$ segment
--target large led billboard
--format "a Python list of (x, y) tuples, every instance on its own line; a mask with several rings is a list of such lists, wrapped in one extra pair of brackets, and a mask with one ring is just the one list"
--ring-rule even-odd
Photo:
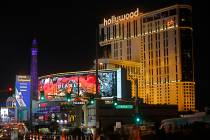
[[(45, 76), (39, 78), (38, 88), (39, 96), (40, 98), (40, 92), (44, 92), (45, 97), (47, 100), (58, 99), (62, 99), (64, 98), (66, 94), (71, 94), (73, 98), (75, 95), (83, 96), (87, 94), (96, 94), (96, 76), (95, 71), (86, 71), (86, 72), (66, 73), (60, 74), (56, 74)], [(98, 93), (103, 97), (110, 97), (117, 96), (117, 82), (118, 84), (117, 80), (117, 70), (105, 70), (103, 71), (99, 71), (98, 74), (98, 83), (99, 81), (98, 89)]]
[(17, 107), (21, 107), (29, 109), (30, 107), (30, 85), (31, 87), (30, 82), (30, 76), (28, 75), (18, 75), (16, 76), (15, 91), (15, 96), (17, 103)]

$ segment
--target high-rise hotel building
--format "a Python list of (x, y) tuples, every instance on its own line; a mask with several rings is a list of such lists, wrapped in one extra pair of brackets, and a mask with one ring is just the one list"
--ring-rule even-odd
[[(136, 90), (137, 89), (138, 96), (143, 99), (144, 103), (151, 104), (177, 104), (179, 111), (195, 110), (195, 93), (194, 70), (193, 50), (192, 31), (192, 8), (188, 5), (175, 5), (146, 13), (141, 13), (139, 8), (135, 9), (131, 12), (120, 15), (114, 15), (103, 19), (103, 23), (99, 25), (99, 38), (100, 49), (102, 49), (104, 53), (99, 60), (99, 69), (122, 67), (127, 70), (127, 78), (132, 81), (132, 96), (135, 96)], [(135, 88), (135, 82), (138, 78), (138, 88)]]

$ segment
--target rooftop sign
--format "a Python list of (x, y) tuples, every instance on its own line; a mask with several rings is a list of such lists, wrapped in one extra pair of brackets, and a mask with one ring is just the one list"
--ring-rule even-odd
[(111, 16), (111, 18), (107, 19), (104, 18), (104, 26), (106, 26), (112, 24), (116, 24), (114, 23), (118, 24), (117, 23), (122, 21), (131, 19), (137, 17), (139, 14), (139, 10), (137, 7), (136, 11), (124, 14), (125, 15), (121, 15), (116, 17), (115, 15)]

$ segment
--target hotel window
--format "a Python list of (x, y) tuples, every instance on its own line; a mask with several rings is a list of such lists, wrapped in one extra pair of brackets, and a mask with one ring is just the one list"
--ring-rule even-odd
[(152, 34), (152, 23), (150, 23), (150, 31)]
[(143, 23), (147, 22), (146, 21), (146, 18), (143, 18)]
[(158, 33), (158, 39), (160, 42), (160, 33)]
[(161, 16), (159, 12), (158, 14), (154, 15), (154, 20), (160, 19)]
[(153, 40), (152, 33), (150, 38), (151, 40), (151, 49), (152, 51), (153, 44)]
[(131, 60), (131, 40), (129, 40), (131, 39), (127, 40), (127, 60)]
[[(157, 22), (155, 22), (155, 29), (156, 33), (158, 28), (157, 27)], [(157, 38), (156, 39), (157, 41)]]
[(145, 25), (143, 25), (143, 34), (145, 34)]
[(124, 23), (122, 23), (122, 37), (124, 40)]
[(116, 38), (116, 25), (114, 25), (113, 28), (113, 38)]
[(163, 19), (162, 24), (163, 30), (165, 26), (164, 27), (165, 21)]
[(118, 59), (118, 42), (115, 42), (114, 45), (114, 59)]
[(157, 33), (155, 33), (155, 37), (156, 43), (156, 49), (157, 47)]
[(165, 45), (165, 31), (163, 31), (163, 35), (164, 47)]
[(130, 22), (127, 22), (127, 38), (131, 37), (131, 27)]
[(119, 37), (121, 37), (121, 24), (119, 22)]
[(137, 36), (137, 20), (135, 20), (133, 21), (134, 27), (133, 25), (134, 29), (134, 37)]
[[(142, 20), (140, 18), (139, 23), (140, 33), (142, 36)], [(137, 23), (138, 23), (138, 22), (137, 21)]]
[[(159, 75), (161, 75), (161, 68), (159, 68)], [(160, 78), (161, 80), (161, 77)]]
[(174, 28), (176, 25), (176, 17), (174, 17)]
[(120, 41), (120, 60), (122, 60), (122, 41)]
[(101, 30), (100, 41), (104, 41), (105, 39), (105, 37), (104, 28), (101, 28)]
[(176, 14), (176, 9), (173, 9), (169, 11), (169, 16), (177, 15)]
[(107, 27), (107, 40), (110, 40), (110, 27)]
[(165, 12), (161, 12), (161, 17), (163, 18), (168, 17), (168, 11), (163, 11)]

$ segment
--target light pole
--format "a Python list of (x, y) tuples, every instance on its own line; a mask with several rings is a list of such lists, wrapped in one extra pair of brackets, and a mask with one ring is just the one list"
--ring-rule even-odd
[(132, 78), (129, 74), (130, 78), (130, 80), (131, 78), (134, 83), (135, 89), (135, 116), (134, 117), (136, 125), (137, 125), (141, 124), (143, 120), (142, 121), (142, 116), (140, 114), (139, 110), (139, 106), (138, 91), (138, 78)]
[(136, 109), (136, 113), (139, 113), (139, 109), (138, 96), (138, 81), (137, 77), (134, 81), (135, 85), (135, 97)]

